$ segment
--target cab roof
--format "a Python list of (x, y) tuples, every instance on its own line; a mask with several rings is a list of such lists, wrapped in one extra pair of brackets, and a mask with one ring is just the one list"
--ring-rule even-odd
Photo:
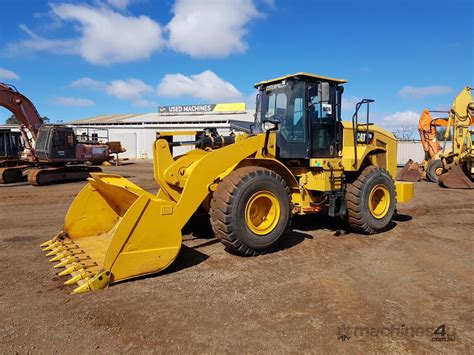
[(255, 89), (256, 88), (261, 85), (267, 85), (273, 83), (281, 82), (283, 80), (293, 78), (299, 78), (308, 80), (313, 80), (315, 79), (330, 82), (341, 84), (343, 83), (347, 83), (347, 80), (334, 78), (303, 72), (296, 72), (298, 73), (283, 76), (279, 77), (269, 80), (259, 82), (254, 85)]

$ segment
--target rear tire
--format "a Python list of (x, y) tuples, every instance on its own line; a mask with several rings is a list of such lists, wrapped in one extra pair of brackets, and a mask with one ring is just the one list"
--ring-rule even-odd
[(290, 191), (284, 179), (273, 171), (262, 167), (244, 167), (233, 171), (220, 182), (217, 189), (213, 194), (210, 211), (211, 223), (215, 235), (226, 247), (229, 251), (244, 255), (256, 255), (265, 253), (273, 249), (281, 240), (287, 231), (291, 215), (291, 202)]
[(346, 192), (347, 208), (347, 217), (349, 225), (354, 231), (369, 234), (374, 234), (386, 230), (393, 217), (396, 207), (396, 192), (393, 180), (388, 171), (382, 168), (374, 166), (370, 166), (365, 168), (356, 180), (352, 184), (348, 184)]
[(427, 175), (428, 180), (434, 183), (438, 183), (438, 179), (439, 175), (443, 172), (443, 164), (441, 160), (440, 159), (436, 159), (429, 162), (427, 166), (426, 177)]

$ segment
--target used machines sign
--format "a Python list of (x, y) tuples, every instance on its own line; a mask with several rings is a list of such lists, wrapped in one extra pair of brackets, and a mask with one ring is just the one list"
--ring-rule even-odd
[(159, 106), (159, 113), (169, 114), (182, 113), (195, 113), (218, 112), (225, 112), (246, 111), (245, 103), (220, 103), (216, 104), (190, 105), (163, 106)]

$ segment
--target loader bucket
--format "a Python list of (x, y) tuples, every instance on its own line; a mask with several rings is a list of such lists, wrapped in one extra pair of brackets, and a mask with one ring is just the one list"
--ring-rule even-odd
[(407, 163), (405, 165), (396, 176), (396, 180), (401, 181), (413, 182), (417, 182), (421, 180), (421, 169), (418, 163), (414, 162), (413, 160), (409, 159)]
[(474, 183), (468, 178), (459, 165), (452, 165), (450, 169), (446, 172), (440, 175), (438, 179), (440, 185), (448, 188), (463, 189), (474, 189)]
[(176, 206), (175, 202), (165, 198), (160, 198), (145, 191), (125, 178), (114, 175), (95, 173), (70, 206), (65, 219), (64, 229), (54, 238), (41, 245), (57, 269), (64, 268), (58, 275), (71, 277), (65, 284), (78, 284), (72, 293), (80, 293), (104, 288), (112, 283), (141, 275), (159, 272), (171, 264), (179, 252), (181, 245), (181, 229), (176, 221), (176, 216), (173, 212)]

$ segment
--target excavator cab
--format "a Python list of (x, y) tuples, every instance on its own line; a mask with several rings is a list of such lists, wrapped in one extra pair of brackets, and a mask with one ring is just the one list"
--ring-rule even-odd
[(20, 132), (15, 132), (8, 129), (0, 129), (0, 161), (14, 159), (18, 159), (22, 146), (20, 136)]
[(53, 126), (42, 126), (39, 130), (36, 145), (36, 156), (40, 162), (63, 161), (61, 160), (68, 161), (76, 159), (76, 138), (72, 127), (60, 126)]

